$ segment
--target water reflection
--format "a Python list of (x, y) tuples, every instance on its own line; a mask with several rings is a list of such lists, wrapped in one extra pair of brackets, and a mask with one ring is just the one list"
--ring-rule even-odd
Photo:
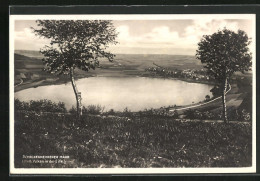
[[(204, 100), (206, 95), (212, 95), (210, 90), (213, 86), (196, 83), (190, 83), (178, 80), (174, 80), (157, 78), (133, 77), (92, 77), (78, 80), (77, 83), (78, 89), (82, 94), (82, 104), (86, 106), (89, 105), (98, 105), (105, 106), (105, 110), (113, 109), (117, 111), (122, 111), (126, 107), (132, 111), (144, 110), (146, 108), (159, 108), (163, 106), (175, 105), (186, 105)], [(71, 84), (67, 83), (62, 85), (52, 85), (26, 89), (15, 93), (15, 97), (23, 101), (47, 99), (57, 102), (61, 101), (65, 103), (68, 109), (75, 105), (75, 98)]]

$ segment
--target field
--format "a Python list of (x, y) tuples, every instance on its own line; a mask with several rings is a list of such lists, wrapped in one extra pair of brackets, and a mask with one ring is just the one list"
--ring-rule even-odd
[[(77, 167), (88, 168), (105, 167), (109, 168), (120, 167), (144, 168), (145, 167), (246, 167), (252, 165), (251, 123), (246, 123), (232, 122), (228, 124), (223, 124), (223, 122), (214, 122), (183, 120), (168, 118), (140, 117), (140, 116), (129, 117), (84, 115), (80, 121), (76, 120), (74, 115), (48, 115), (40, 116), (36, 113), (27, 113), (17, 112), (15, 116), (15, 165), (17, 168), (26, 167)], [(59, 159), (58, 163), (53, 162), (51, 163), (30, 163), (30, 160), (41, 160), (39, 159), (23, 159), (23, 155), (63, 155), (70, 158), (64, 159)]]

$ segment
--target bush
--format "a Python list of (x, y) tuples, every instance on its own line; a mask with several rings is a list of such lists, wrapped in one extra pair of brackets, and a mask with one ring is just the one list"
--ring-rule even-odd
[(90, 105), (86, 107), (84, 106), (83, 105), (82, 112), (84, 114), (90, 114), (97, 115), (102, 113), (104, 109), (105, 108), (100, 105)]
[(18, 99), (15, 99), (14, 102), (14, 109), (17, 110), (29, 110), (29, 103), (27, 102), (23, 102)]
[(241, 121), (245, 121), (248, 122), (252, 120), (252, 116), (250, 112), (246, 111), (246, 109), (235, 109), (237, 110), (233, 110), (228, 116), (228, 119), (233, 120)]
[(176, 110), (170, 112), (169, 110), (164, 108), (159, 108), (161, 109), (146, 109), (143, 111), (139, 111), (139, 115), (141, 116), (148, 117), (167, 117), (178, 118), (179, 115), (178, 114)]
[(187, 117), (185, 118), (192, 119), (207, 119), (212, 120), (221, 119), (221, 115), (212, 113), (213, 112), (205, 111), (200, 111), (193, 109), (189, 109), (185, 111), (184, 114)]
[[(82, 108), (82, 114), (87, 114), (98, 115), (102, 113), (104, 109), (105, 108), (99, 105), (90, 105), (86, 107), (84, 105)], [(71, 114), (76, 114), (77, 112), (76, 108), (73, 106), (72, 107), (69, 111)]]
[(115, 115), (115, 113), (114, 109), (110, 109), (107, 113), (109, 115)]
[[(201, 111), (189, 109), (190, 110), (185, 111), (184, 114), (188, 119), (200, 119), (217, 120), (222, 119), (222, 112), (213, 113), (208, 111)], [(228, 120), (235, 121), (247, 121), (245, 122), (251, 121), (252, 115), (251, 117), (251, 113), (250, 113), (244, 109), (235, 109), (233, 110), (229, 110), (228, 113)]]
[(217, 85), (216, 85), (209, 91), (212, 93), (213, 97), (218, 97), (222, 95), (222, 91), (220, 87)]
[(69, 113), (73, 114), (77, 114), (77, 110), (76, 109), (73, 105), (72, 107), (69, 111)]
[(184, 114), (186, 117), (187, 118), (191, 119), (195, 119), (195, 110), (189, 109), (185, 111)]
[(62, 102), (56, 103), (46, 99), (42, 100), (38, 100), (38, 101), (31, 100), (30, 102), (26, 102), (15, 99), (14, 104), (15, 110), (22, 111), (27, 111), (44, 112), (66, 112), (65, 104)]
[(126, 107), (123, 112), (122, 116), (129, 117), (131, 117), (133, 115), (131, 111), (132, 110), (130, 110)]
[(210, 100), (210, 96), (208, 95), (205, 96), (205, 101), (209, 101)]

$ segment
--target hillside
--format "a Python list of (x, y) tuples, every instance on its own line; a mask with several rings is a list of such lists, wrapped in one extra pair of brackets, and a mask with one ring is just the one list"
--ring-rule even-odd
[[(100, 59), (100, 68), (96, 71), (91, 71), (86, 75), (93, 75), (105, 73), (107, 75), (109, 69), (109, 73), (114, 73), (119, 71), (121, 74), (132, 75), (138, 75), (143, 74), (145, 69), (153, 66), (153, 62), (167, 68), (172, 69), (181, 69), (179, 70), (188, 69), (201, 69), (202, 66), (199, 60), (196, 60), (194, 56), (182, 55), (174, 55), (152, 54), (148, 55), (144, 54), (117, 54), (114, 61), (110, 62), (105, 59)], [(15, 50), (15, 65), (16, 69), (25, 69), (27, 70), (39, 68), (43, 68), (42, 61), (40, 60), (44, 57), (38, 51), (20, 50)], [(79, 74), (87, 74), (82, 71), (79, 71)]]
[[(177, 168), (186, 167), (248, 167), (252, 165), (252, 124), (243, 122), (233, 122), (229, 124), (224, 124), (221, 122), (213, 122), (189, 120), (183, 120), (161, 117), (151, 117), (135, 116), (127, 117), (82, 115), (81, 121), (77, 120), (75, 115), (70, 115), (58, 116), (55, 114), (40, 115), (36, 113), (24, 112), (15, 112), (15, 148), (15, 167), (20, 168), (75, 168), (79, 167), (86, 168), (94, 168), (101, 167), (112, 168), (119, 167), (130, 168), (173, 167)], [(29, 163), (27, 159), (22, 159), (25, 153), (29, 155), (65, 155), (70, 157), (60, 162)]]
[(27, 50), (15, 50), (15, 54), (24, 55), (22, 56), (37, 58), (43, 58), (43, 56), (39, 51)]
[(39, 66), (37, 67), (41, 68), (43, 67), (42, 60), (40, 58), (34, 57), (30, 57), (23, 55), (15, 53), (14, 56), (15, 67), (18, 69), (24, 68), (28, 68), (30, 69), (33, 65), (33, 67), (35, 66)]
[[(116, 54), (115, 61), (115, 63), (120, 63), (121, 65), (134, 66), (132, 67), (139, 66), (143, 66), (145, 67), (153, 62), (172, 68), (179, 68), (183, 69), (194, 68), (201, 68), (202, 66), (199, 60), (195, 59), (195, 57), (194, 56), (184, 55), (177, 55), (157, 54)], [(15, 50), (15, 52), (16, 56), (23, 57), (24, 61), (25, 60), (29, 58), (41, 59), (44, 57), (43, 56), (40, 52), (36, 51), (24, 50)], [(105, 59), (101, 59), (100, 62), (105, 65), (110, 64), (112, 64)]]

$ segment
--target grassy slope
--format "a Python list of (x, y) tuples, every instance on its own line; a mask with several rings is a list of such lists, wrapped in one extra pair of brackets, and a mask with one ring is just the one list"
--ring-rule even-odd
[[(244, 109), (251, 113), (252, 109), (252, 75), (251, 73), (243, 74), (238, 74), (240, 73), (233, 75), (233, 79), (234, 79), (231, 83), (232, 87), (231, 91), (226, 95), (226, 99), (227, 111), (231, 111), (238, 108)], [(205, 105), (195, 108), (201, 111), (206, 111), (210, 110), (212, 112), (221, 112), (222, 110), (222, 99), (219, 99), (215, 101)], [(179, 111), (179, 114), (183, 113), (183, 111)], [(243, 77), (242, 81), (241, 77)]]
[[(252, 142), (251, 137), (251, 123), (232, 123), (228, 124), (209, 122), (179, 121), (169, 118), (137, 117), (112, 117), (90, 116), (83, 116), (82, 121), (77, 121), (73, 115), (67, 115), (63, 116), (51, 115), (40, 116), (32, 113), (16, 113), (15, 136), (15, 167), (22, 167), (109, 167), (246, 167), (251, 165)], [(65, 163), (49, 164), (40, 164), (22, 163), (22, 155), (65, 155), (71, 158), (62, 160)]]

